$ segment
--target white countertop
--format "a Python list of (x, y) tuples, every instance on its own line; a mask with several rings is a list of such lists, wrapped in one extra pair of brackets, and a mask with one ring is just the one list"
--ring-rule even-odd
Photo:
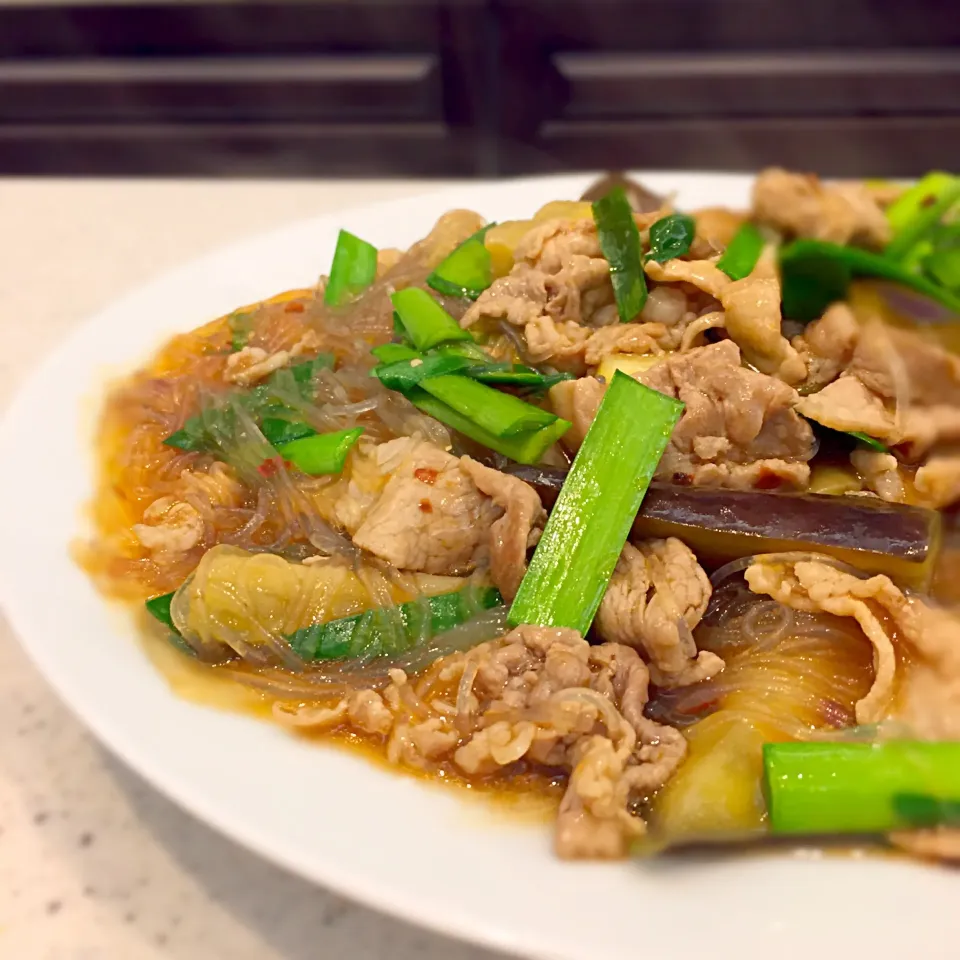
[[(18, 647), (6, 622), (0, 619), (0, 956), (12, 960), (359, 960), (493, 960), (493, 954), (418, 930), (355, 905), (268, 865), (182, 812), (103, 750), (56, 699)], [(0, 409), (5, 409), (18, 385), (70, 329), (118, 296), (171, 267), (233, 239), (295, 219), (431, 189), (439, 184), (424, 181), (306, 182), (89, 181), (0, 179)], [(4, 466), (16, 465), (10, 451), (3, 452)]]

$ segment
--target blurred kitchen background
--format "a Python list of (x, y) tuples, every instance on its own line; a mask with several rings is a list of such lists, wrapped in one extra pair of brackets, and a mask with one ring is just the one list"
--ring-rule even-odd
[(960, 0), (333, 0), (278, 0), (268, 2), (170, 0), (70, 3), (53, 0), (0, 0), (0, 174), (279, 176), (492, 176), (604, 167), (746, 169), (777, 163), (833, 175), (911, 176), (936, 167), (956, 167), (960, 149)]

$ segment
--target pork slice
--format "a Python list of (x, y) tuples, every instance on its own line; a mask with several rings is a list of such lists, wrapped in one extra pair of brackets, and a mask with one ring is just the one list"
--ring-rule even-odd
[(709, 579), (691, 550), (676, 537), (625, 545), (601, 603), (597, 616), (597, 628), (603, 639), (641, 649), (649, 659), (651, 678), (658, 687), (684, 686), (708, 678), (723, 669), (723, 662), (717, 655), (707, 651), (697, 652), (692, 632), (705, 613), (711, 594)]
[(856, 182), (825, 184), (814, 175), (794, 173), (778, 168), (768, 168), (757, 176), (753, 187), (752, 210), (754, 218), (792, 236), (812, 238), (842, 244), (854, 242), (874, 248), (881, 248), (889, 241), (891, 233), (889, 224), (881, 208), (869, 191)]
[(846, 432), (863, 432), (886, 443), (894, 443), (900, 439), (900, 431), (894, 413), (882, 397), (872, 391), (854, 376), (842, 376), (817, 393), (804, 397), (796, 406), (797, 411), (804, 416), (834, 430)]
[(503, 514), (491, 524), (489, 550), (491, 574), (493, 580), (507, 601), (514, 598), (527, 568), (527, 550), (537, 542), (546, 518), (546, 513), (535, 490), (520, 479), (485, 466), (466, 456), (460, 459), (461, 467), (482, 493), (490, 497)]
[(859, 325), (848, 304), (840, 302), (830, 306), (821, 317), (807, 325), (803, 333), (793, 338), (792, 344), (807, 367), (807, 374), (802, 389), (807, 394), (818, 391), (833, 381), (843, 373), (851, 361), (859, 336)]
[(765, 255), (750, 275), (726, 286), (720, 293), (720, 300), (725, 312), (725, 328), (729, 337), (738, 345), (745, 360), (759, 371), (779, 378), (790, 384), (797, 384), (807, 376), (806, 366), (797, 351), (783, 335), (781, 330), (780, 283), (772, 260)]
[(793, 410), (800, 398), (794, 389), (781, 380), (744, 368), (740, 362), (740, 349), (729, 340), (669, 356), (637, 378), (647, 386), (683, 401), (686, 407), (659, 466), (656, 475), (676, 482), (741, 487), (806, 486), (809, 480), (808, 462), (814, 453), (812, 428)]
[(488, 531), (501, 512), (490, 499), (480, 492), (457, 458), (427, 442), (408, 438), (400, 438), (376, 448), (375, 454), (389, 478), (380, 491), (365, 498), (349, 489), (336, 504), (336, 516), (358, 546), (404, 570), (437, 574), (460, 574), (469, 572), (488, 559)]
[(584, 377), (573, 380), (560, 381), (549, 390), (550, 403), (554, 412), (560, 417), (570, 422), (572, 426), (563, 436), (562, 443), (571, 451), (578, 450), (598, 410), (605, 392), (605, 386), (595, 377)]

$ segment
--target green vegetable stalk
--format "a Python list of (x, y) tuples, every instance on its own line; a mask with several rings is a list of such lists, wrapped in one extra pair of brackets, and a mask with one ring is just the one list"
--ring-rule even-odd
[(617, 370), (604, 397), (596, 417), (572, 465), (507, 618), (511, 626), (526, 623), (577, 629), (583, 635), (589, 629), (652, 477), (684, 408), (682, 403), (646, 387)]
[(484, 239), (486, 232), (495, 224), (491, 223), (467, 239), (450, 254), (427, 278), (428, 285), (438, 292), (447, 296), (468, 298), (474, 300), (492, 284), (492, 270), (490, 254), (485, 245)]
[(601, 249), (610, 266), (610, 273), (619, 315), (622, 322), (630, 322), (641, 312), (647, 297), (647, 288), (641, 261), (641, 245), (639, 233), (632, 209), (623, 188), (617, 187), (592, 204)]
[(339, 235), (327, 284), (324, 293), (324, 302), (330, 306), (339, 306), (356, 296), (372, 284), (376, 277), (378, 248), (342, 229)]
[(357, 427), (350, 429), (303, 437), (292, 441), (278, 447), (278, 452), (283, 459), (291, 463), (304, 474), (315, 476), (341, 473), (348, 453), (363, 433), (363, 428)]
[(757, 228), (751, 224), (745, 223), (737, 231), (726, 250), (717, 263), (717, 267), (735, 281), (747, 277), (754, 269), (762, 253), (764, 245), (764, 238)]
[(407, 288), (393, 293), (391, 300), (397, 315), (411, 341), (419, 351), (425, 351), (440, 344), (460, 340), (472, 341), (471, 335), (465, 330), (424, 290), (417, 288)]
[(763, 753), (765, 784), (771, 828), (775, 834), (873, 834), (933, 825), (930, 816), (940, 810), (945, 817), (960, 806), (960, 742), (910, 741), (892, 740), (874, 743), (826, 742), (764, 744)]
[(445, 632), (469, 620), (481, 610), (490, 609), (503, 603), (503, 598), (495, 588), (467, 587), (460, 591), (431, 597), (425, 597), (390, 608), (376, 609), (360, 614), (311, 626), (297, 631), (286, 638), (294, 650), (304, 661), (328, 660), (395, 655), (411, 648), (423, 637)]

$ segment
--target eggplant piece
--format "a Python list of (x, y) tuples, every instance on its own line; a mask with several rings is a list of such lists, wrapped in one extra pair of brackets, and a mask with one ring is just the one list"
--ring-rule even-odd
[[(886, 574), (897, 582), (926, 592), (934, 575), (941, 539), (941, 515), (935, 511), (868, 498), (683, 486), (654, 482), (650, 486), (632, 530), (632, 539), (676, 537), (684, 541), (709, 570), (731, 561), (759, 554), (787, 552), (813, 552), (829, 555), (865, 572)], [(506, 467), (506, 471), (532, 485), (548, 509), (558, 494), (567, 473), (562, 468), (526, 467)]]
[(604, 197), (614, 188), (621, 187), (626, 194), (629, 204), (635, 213), (646, 213), (656, 211), (663, 206), (665, 199), (649, 190), (640, 183), (628, 177), (624, 173), (615, 171), (605, 175), (593, 183), (582, 195), (580, 199), (591, 203)]

